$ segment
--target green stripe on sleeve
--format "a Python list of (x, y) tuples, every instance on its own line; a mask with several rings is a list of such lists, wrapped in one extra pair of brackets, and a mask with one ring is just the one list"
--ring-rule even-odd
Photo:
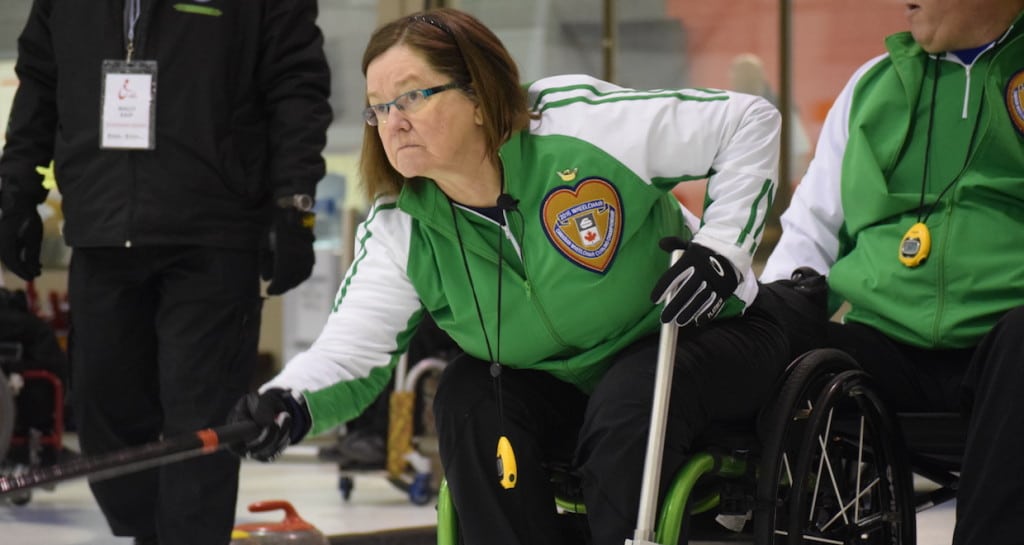
[(577, 96), (551, 102), (545, 105), (540, 111), (555, 107), (559, 107), (578, 102), (583, 102), (591, 104), (598, 104), (623, 100), (642, 100), (662, 98), (675, 98), (688, 101), (721, 101), (730, 99), (724, 91), (708, 89), (692, 89), (688, 91), (699, 91), (713, 96), (702, 97), (684, 93), (679, 90), (663, 90), (639, 91), (632, 89), (622, 89), (606, 92), (600, 92), (594, 86), (586, 84), (549, 88), (539, 92), (532, 108), (535, 112), (539, 108), (541, 103), (548, 95), (578, 90), (587, 90), (595, 97)]
[(768, 207), (765, 211), (770, 210), (772, 197), (771, 193), (772, 183), (772, 179), (766, 179), (758, 195), (755, 199), (750, 208), (747, 222), (741, 232), (737, 241), (737, 245), (743, 245), (746, 241), (752, 230), (755, 230), (755, 224), (757, 235), (763, 229), (767, 215), (760, 216), (758, 212), (758, 205), (763, 199), (768, 199)]

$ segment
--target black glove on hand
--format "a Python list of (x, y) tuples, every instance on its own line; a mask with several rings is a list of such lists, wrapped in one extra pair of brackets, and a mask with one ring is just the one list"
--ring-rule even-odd
[(20, 199), (13, 190), (0, 191), (0, 261), (13, 273), (25, 281), (30, 281), (41, 274), (40, 252), (42, 240), (43, 226), (35, 203), (25, 199)]
[(302, 439), (311, 427), (311, 418), (304, 404), (293, 397), (290, 392), (277, 388), (273, 388), (261, 393), (249, 393), (239, 400), (228, 415), (228, 423), (253, 422), (259, 426), (261, 431), (257, 437), (246, 442), (230, 445), (229, 449), (240, 457), (248, 457), (265, 462), (274, 460), (283, 452), (288, 445), (296, 443)]
[(662, 276), (657, 283), (651, 295), (652, 302), (665, 304), (661, 317), (663, 323), (674, 322), (680, 326), (694, 325), (699, 326), (711, 321), (719, 313), (727, 298), (733, 294), (738, 285), (738, 278), (733, 266), (727, 259), (706, 247), (674, 237), (667, 237), (660, 241), (661, 248), (669, 253), (680, 248), (686, 251)]
[(292, 207), (274, 207), (272, 224), (267, 236), (261, 257), (261, 275), (263, 279), (271, 281), (267, 289), (268, 295), (280, 295), (300, 284), (310, 276), (315, 261), (313, 245), (315, 239), (313, 231), (316, 216), (311, 212), (305, 212)]

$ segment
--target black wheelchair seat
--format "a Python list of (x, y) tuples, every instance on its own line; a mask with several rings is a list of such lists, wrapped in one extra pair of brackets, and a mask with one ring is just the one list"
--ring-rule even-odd
[(966, 444), (967, 424), (966, 420), (958, 413), (930, 413), (897, 413), (905, 440), (905, 445), (909, 451), (936, 457), (945, 457), (959, 459), (962, 455)]

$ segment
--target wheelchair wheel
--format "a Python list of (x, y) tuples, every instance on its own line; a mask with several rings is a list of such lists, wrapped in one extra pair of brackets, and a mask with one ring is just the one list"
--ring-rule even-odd
[(910, 472), (899, 426), (893, 414), (886, 409), (867, 374), (860, 370), (849, 370), (834, 376), (820, 393), (808, 420), (799, 458), (793, 471), (791, 492), (787, 521), (788, 543), (885, 544), (916, 544), (915, 510)]
[(832, 378), (845, 371), (859, 368), (856, 362), (844, 352), (832, 349), (820, 349), (806, 353), (791, 363), (785, 374), (777, 395), (760, 418), (759, 433), (762, 446), (758, 469), (753, 522), (755, 542), (759, 545), (777, 545), (787, 542), (787, 529), (793, 474), (807, 428), (807, 424), (818, 395)]

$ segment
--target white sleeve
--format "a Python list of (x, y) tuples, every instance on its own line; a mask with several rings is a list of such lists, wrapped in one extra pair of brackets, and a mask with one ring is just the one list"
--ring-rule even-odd
[(340, 382), (367, 377), (373, 369), (389, 366), (399, 348), (398, 338), (409, 329), (410, 318), (421, 309), (420, 300), (406, 273), (412, 218), (396, 208), (392, 200), (377, 202), (357, 231), (357, 250), (354, 259), (341, 284), (332, 310), (321, 333), (309, 349), (292, 358), (278, 375), (261, 387), (261, 391), (274, 387), (304, 392), (318, 391)]
[(695, 234), (693, 241), (716, 251), (728, 259), (743, 277), (752, 265), (753, 255), (762, 234), (777, 183), (777, 175), (781, 118), (777, 109), (766, 100), (750, 95), (731, 94), (729, 118), (718, 121), (724, 130), (718, 135), (721, 140), (717, 147), (704, 150), (712, 156), (710, 171), (715, 173), (708, 178), (707, 195), (708, 204), (704, 209), (700, 228)]
[(886, 56), (882, 55), (873, 59), (859, 68), (844, 87), (826, 116), (812, 161), (792, 197), (790, 205), (781, 217), (782, 235), (768, 259), (760, 278), (763, 283), (790, 277), (795, 268), (807, 266), (826, 276), (838, 257), (839, 247), (839, 233), (844, 222), (841, 195), (841, 181), (842, 165), (849, 133), (849, 118), (853, 93), (857, 83), (867, 70)]

